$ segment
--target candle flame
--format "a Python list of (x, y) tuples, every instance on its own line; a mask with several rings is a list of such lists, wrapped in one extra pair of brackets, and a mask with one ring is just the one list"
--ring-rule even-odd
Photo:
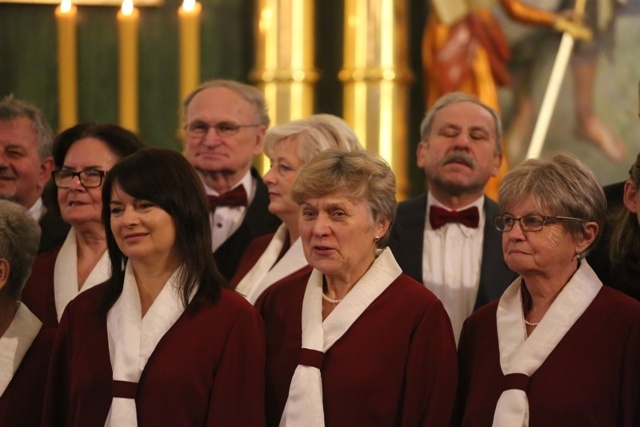
[(121, 10), (123, 15), (131, 15), (133, 12), (133, 1), (131, 0), (124, 0), (122, 4)]
[(184, 11), (188, 12), (193, 10), (195, 7), (195, 0), (184, 0), (183, 3), (182, 7)]
[(72, 6), (72, 1), (70, 0), (62, 0), (60, 6), (60, 11), (63, 13), (67, 13), (71, 10)]

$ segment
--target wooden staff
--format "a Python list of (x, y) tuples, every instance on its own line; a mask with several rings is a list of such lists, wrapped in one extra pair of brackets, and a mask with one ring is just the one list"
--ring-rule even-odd
[[(541, 152), (562, 83), (575, 41), (574, 37), (566, 30), (562, 37), (549, 80), (529, 147), (526, 158), (538, 158)], [(583, 17), (586, 4), (586, 0), (576, 0), (574, 10), (577, 16)]]

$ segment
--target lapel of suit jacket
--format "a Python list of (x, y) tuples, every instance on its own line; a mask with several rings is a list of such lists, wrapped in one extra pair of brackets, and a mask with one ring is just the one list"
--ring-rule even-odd
[(484, 206), (485, 216), (484, 232), (480, 276), (480, 281), (476, 300), (475, 309), (499, 297), (510, 282), (503, 284), (501, 270), (507, 270), (502, 253), (502, 234), (496, 230), (493, 223), (493, 217), (499, 214), (498, 204), (486, 196), (485, 196)]
[(398, 210), (398, 214), (397, 222), (392, 232), (392, 237), (390, 245), (395, 256), (404, 273), (415, 279), (415, 280), (423, 284), (422, 269), (423, 247), (424, 231), (426, 212), (427, 195), (425, 193), (421, 195), (403, 202), (401, 207)]

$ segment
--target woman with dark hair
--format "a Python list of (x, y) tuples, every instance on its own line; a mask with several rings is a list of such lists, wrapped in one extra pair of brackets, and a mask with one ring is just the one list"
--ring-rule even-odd
[(208, 210), (203, 188), (197, 174), (183, 156), (171, 150), (145, 149), (124, 160), (113, 168), (107, 177), (103, 190), (103, 213), (110, 263), (115, 267), (108, 281), (80, 295), (67, 308), (60, 324), (52, 361), (45, 406), (44, 425), (59, 426), (159, 426), (259, 426), (264, 424), (264, 339), (261, 321), (256, 311), (239, 295), (225, 287), (211, 255), (211, 242)]
[(629, 178), (624, 184), (623, 204), (612, 214), (613, 218), (611, 224), (612, 231), (608, 242), (609, 256), (611, 263), (611, 269), (609, 273), (609, 280), (607, 284), (631, 296), (640, 301), (640, 283), (638, 279), (640, 275), (640, 152), (635, 162), (629, 170)]
[(23, 300), (44, 324), (55, 327), (69, 301), (78, 294), (106, 280), (109, 273), (109, 263), (104, 230), (101, 218), (102, 203), (101, 189), (105, 175), (119, 160), (144, 147), (139, 138), (131, 132), (114, 124), (83, 123), (65, 130), (56, 137), (53, 148), (54, 163), (53, 182), (57, 188), (57, 202), (63, 220), (72, 226), (62, 245), (38, 256), (34, 263), (33, 273), (29, 279), (23, 292)]

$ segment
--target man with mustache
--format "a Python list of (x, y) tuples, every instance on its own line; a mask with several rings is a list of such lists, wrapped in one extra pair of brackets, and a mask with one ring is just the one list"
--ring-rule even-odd
[(516, 274), (508, 269), (502, 255), (500, 233), (493, 227), (493, 216), (499, 214), (497, 204), (483, 194), (488, 180), (498, 173), (502, 160), (501, 146), (502, 126), (498, 113), (472, 96), (456, 92), (447, 94), (440, 98), (427, 113), (421, 124), (421, 140), (417, 149), (417, 165), (425, 170), (428, 192), (398, 205), (396, 222), (393, 228), (389, 245), (404, 272), (426, 286), (440, 298), (449, 314), (457, 342), (464, 321), (473, 310), (500, 296), (509, 284), (516, 278)]
[(10, 200), (24, 206), (32, 218), (39, 222), (42, 232), (39, 249), (39, 253), (45, 252), (62, 244), (69, 230), (69, 225), (63, 222), (59, 216), (43, 204), (42, 195), (46, 184), (49, 180), (54, 166), (51, 150), (53, 135), (51, 128), (38, 108), (9, 95), (0, 101), (0, 199)]

